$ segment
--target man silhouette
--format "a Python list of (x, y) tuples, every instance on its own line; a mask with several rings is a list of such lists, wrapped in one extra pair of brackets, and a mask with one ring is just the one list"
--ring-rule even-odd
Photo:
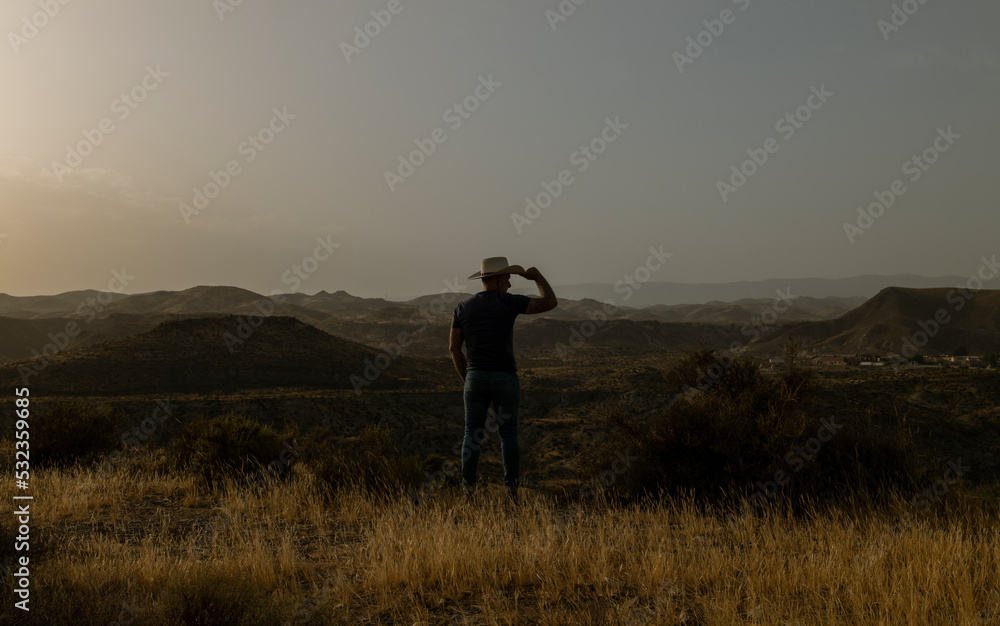
[[(459, 303), (454, 310), (450, 334), (449, 349), (456, 368), (464, 383), (465, 430), (462, 451), (462, 485), (467, 492), (473, 489), (478, 479), (477, 473), (481, 444), (486, 435), (485, 424), (490, 406), (494, 409), (499, 432), (504, 470), (504, 485), (511, 498), (517, 503), (520, 452), (517, 436), (517, 426), (520, 389), (513, 349), (513, 326), (516, 315), (544, 313), (556, 307), (558, 302), (550, 285), (535, 267), (525, 270), (519, 265), (510, 266), (504, 256), (483, 259), (480, 271), (468, 279), (482, 278), (483, 290)], [(540, 298), (508, 294), (511, 274), (517, 274), (538, 284)], [(463, 341), (468, 347), (468, 357), (462, 352)]]

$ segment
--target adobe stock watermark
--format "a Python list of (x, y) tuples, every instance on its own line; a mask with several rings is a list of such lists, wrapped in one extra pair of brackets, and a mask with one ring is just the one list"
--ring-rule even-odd
[[(964, 465), (961, 457), (952, 460), (948, 460), (942, 477), (915, 494), (909, 503), (914, 508), (917, 515), (928, 515), (934, 505), (940, 503), (953, 486), (961, 482), (962, 477), (974, 468)], [(895, 532), (903, 531), (911, 527), (917, 520), (917, 516), (909, 510), (904, 510), (899, 517)], [(887, 531), (883, 533), (883, 537), (888, 537), (891, 533)]]
[[(418, 147), (405, 155), (398, 155), (399, 164), (395, 171), (385, 170), (384, 177), (389, 190), (394, 193), (398, 186), (406, 182), (427, 159), (436, 152), (437, 148), (448, 140), (449, 136), (442, 127), (438, 127), (429, 133), (429, 138), (416, 138), (413, 143)], [(442, 118), (452, 131), (457, 131), (483, 103), (491, 97), (502, 83), (494, 81), (491, 73), (484, 78), (481, 74), (478, 78), (479, 84), (474, 88), (473, 93), (444, 111)]]
[(741, 327), (741, 335), (750, 338), (748, 343), (753, 343), (759, 340), (760, 336), (778, 321), (781, 314), (785, 312), (794, 304), (794, 300), (800, 296), (791, 294), (791, 288), (787, 286), (783, 292), (780, 288), (775, 290), (776, 296), (771, 307), (767, 309), (759, 316), (753, 316), (748, 323)]
[[(708, 372), (698, 371), (697, 387), (687, 387), (672, 395), (670, 399), (659, 406), (641, 413), (637, 418), (641, 418), (659, 411), (668, 409), (681, 400), (688, 400), (706, 390), (732, 365), (732, 361), (744, 347), (742, 342), (737, 341), (732, 343), (728, 351), (717, 355), (715, 364), (709, 366)], [(781, 304), (781, 300), (790, 303), (796, 296), (792, 296), (788, 287), (784, 295), (780, 289), (776, 290), (778, 297), (771, 308), (777, 313), (786, 311), (788, 307)], [(759, 321), (763, 321), (769, 317), (765, 314), (751, 319), (755, 330)], [(749, 336), (746, 332), (752, 325), (743, 326), (744, 336)], [(751, 343), (757, 340), (759, 333), (757, 333)], [(766, 321), (762, 332), (768, 328)], [(776, 315), (773, 322), (777, 321)]]
[(80, 316), (87, 315), (85, 323), (90, 324), (109, 305), (114, 301), (113, 294), (123, 294), (125, 289), (131, 281), (135, 280), (135, 276), (128, 274), (126, 268), (122, 267), (120, 272), (116, 270), (111, 271), (112, 278), (108, 282), (106, 291), (99, 292), (96, 297), (86, 297), (79, 303), (75, 310), (76, 314)]
[(293, 612), (292, 618), (283, 622), (280, 626), (292, 626), (312, 623), (311, 619), (314, 614), (322, 603), (330, 596), (327, 590), (322, 590), (314, 593), (297, 605)]
[(37, 4), (40, 10), (34, 12), (28, 15), (23, 16), (21, 20), (21, 26), (18, 32), (8, 31), (8, 39), (15, 54), (19, 55), (21, 49), (31, 40), (38, 36), (43, 29), (60, 13), (63, 7), (69, 4), (73, 0), (38, 0)]
[(426, 479), (418, 488), (410, 487), (408, 493), (412, 503), (418, 507), (450, 481), (454, 481), (460, 477), (461, 463), (450, 459), (443, 462), (440, 468), (434, 472), (424, 471), (424, 476)]
[(227, 16), (235, 11), (238, 7), (242, 5), (244, 0), (213, 0), (212, 5), (219, 19), (220, 23), (224, 22)]
[(623, 454), (620, 450), (615, 452), (616, 459), (611, 464), (609, 468), (580, 486), (580, 496), (593, 502), (597, 499), (598, 495), (611, 488), (617, 480), (617, 478), (627, 472), (634, 462), (639, 460), (639, 456), (632, 456), (627, 449)]
[(891, 12), (887, 19), (879, 19), (876, 24), (882, 34), (884, 41), (888, 41), (891, 33), (896, 32), (909, 21), (910, 17), (916, 14), (923, 5), (926, 4), (927, 0), (905, 0), (900, 4), (893, 4)]
[[(735, 22), (738, 14), (728, 8), (721, 11), (718, 19), (706, 20), (702, 22), (705, 28), (694, 36), (686, 37), (687, 45), (682, 52), (674, 52), (672, 57), (680, 73), (684, 73), (684, 66), (691, 64), (725, 32), (727, 26)], [(731, 0), (737, 6), (740, 12), (744, 11), (751, 5), (751, 0)]]
[[(73, 339), (77, 338), (82, 331), (81, 325), (74, 321), (66, 322), (62, 331), (47, 334), (50, 341), (40, 350), (32, 350), (33, 356), (27, 365), (19, 365), (17, 369), (23, 384), (27, 385), (30, 378), (39, 374), (48, 366), (49, 360), (69, 347)], [(97, 296), (84, 298), (74, 310), (79, 315), (89, 314), (84, 324), (93, 322), (104, 307), (113, 302), (115, 294), (122, 294), (130, 282), (134, 280), (135, 276), (128, 274), (124, 266), (121, 271), (112, 270), (112, 276), (107, 285), (107, 291), (99, 292)]]
[[(608, 314), (612, 313), (617, 306), (617, 302), (613, 297), (602, 301), (601, 310), (588, 311), (584, 313), (589, 319), (571, 330), (568, 340), (568, 345), (558, 341), (554, 349), (564, 363), (569, 360), (570, 356), (578, 350), (607, 322)], [(650, 280), (652, 273), (662, 268), (674, 253), (663, 252), (663, 243), (656, 248), (651, 246), (647, 249), (650, 253), (644, 264), (640, 265), (614, 284), (614, 292), (623, 295), (623, 301), (628, 301), (637, 290), (641, 289), (644, 284)]]
[(136, 451), (157, 431), (159, 426), (178, 409), (179, 405), (172, 403), (168, 397), (164, 400), (157, 400), (157, 407), (141, 422), (121, 434), (120, 441), (125, 452), (117, 449), (110, 453), (107, 458), (92, 463), (92, 470), (99, 471), (109, 469), (118, 465), (126, 459), (127, 453)]
[(423, 318), (418, 329), (411, 331), (402, 331), (397, 335), (396, 339), (388, 344), (384, 343), (378, 347), (382, 351), (372, 359), (366, 359), (360, 376), (356, 374), (352, 374), (349, 379), (354, 389), (356, 395), (360, 395), (362, 387), (368, 387), (380, 377), (382, 372), (388, 369), (392, 364), (412, 342), (414, 336), (419, 334), (428, 328), (429, 324), (435, 321), (434, 315), (439, 315), (445, 312), (448, 306), (455, 303), (464, 288), (457, 276), (454, 281), (444, 280), (446, 292), (440, 295), (421, 307), (411, 315), (408, 321), (411, 324), (416, 324), (415, 318)]
[(776, 288), (776, 297), (770, 308), (766, 309), (760, 316), (753, 316), (750, 321), (741, 327), (741, 335), (750, 339), (747, 343), (740, 341), (734, 341), (726, 351), (716, 353), (715, 363), (708, 366), (705, 371), (698, 370), (694, 387), (685, 388), (682, 392), (683, 396), (688, 399), (709, 389), (732, 365), (734, 359), (750, 344), (757, 342), (778, 320), (781, 314), (787, 311), (794, 304), (794, 299), (800, 297), (791, 294), (791, 287), (786, 287), (784, 291)]
[(553, 32), (556, 31), (557, 27), (560, 23), (566, 22), (576, 11), (578, 7), (584, 4), (588, 0), (560, 0), (558, 5), (556, 11), (549, 9), (545, 11), (545, 17)]
[(108, 622), (105, 626), (131, 626), (134, 622), (139, 613), (136, 606), (131, 606), (127, 603), (123, 601), (121, 611), (119, 612), (118, 617), (115, 621)]
[(255, 331), (263, 323), (264, 319), (274, 314), (276, 310), (275, 302), (285, 303), (285, 293), (295, 293), (301, 286), (303, 281), (307, 280), (318, 270), (321, 263), (329, 259), (332, 255), (333, 251), (339, 248), (341, 244), (332, 242), (332, 234), (325, 237), (319, 236), (315, 239), (318, 244), (313, 250), (311, 255), (304, 257), (301, 262), (294, 264), (281, 275), (282, 283), (289, 286), (289, 292), (278, 289), (272, 291), (269, 298), (255, 302), (255, 306), (258, 312), (251, 313), (246, 316), (238, 316), (235, 334), (227, 332), (223, 334), (223, 340), (231, 354), (235, 353), (237, 346), (243, 344)]
[[(887, 209), (893, 206), (897, 199), (909, 191), (902, 179), (896, 179), (890, 183), (887, 190), (874, 192), (875, 201), (866, 208), (858, 207), (858, 217), (855, 224), (844, 222), (843, 228), (849, 243), (853, 245), (857, 237), (864, 234), (874, 225), (875, 221), (882, 217)], [(952, 131), (950, 124), (947, 128), (938, 127), (936, 136), (928, 147), (919, 154), (914, 155), (902, 165), (901, 170), (911, 183), (916, 183), (939, 159), (941, 155), (949, 150), (962, 136)]]
[(276, 137), (287, 129), (291, 122), (297, 118), (296, 114), (288, 112), (288, 106), (273, 108), (270, 120), (255, 133), (247, 136), (236, 148), (237, 154), (243, 158), (243, 163), (238, 159), (232, 159), (219, 171), (210, 170), (208, 174), (209, 181), (202, 186), (193, 188), (190, 204), (181, 201), (178, 206), (180, 213), (186, 224), (190, 224), (192, 216), (198, 216), (204, 210), (244, 171), (243, 164), (248, 164), (254, 161), (275, 141)]
[[(978, 269), (977, 273), (967, 279), (965, 283), (958, 285), (946, 295), (946, 301), (956, 313), (962, 310), (968, 302), (974, 298), (974, 291), (982, 289), (984, 285), (1000, 273), (1000, 267), (994, 254), (991, 258), (981, 257), (982, 263)], [(913, 359), (921, 348), (925, 347), (940, 331), (942, 327), (950, 323), (952, 319), (947, 309), (942, 307), (936, 310), (932, 318), (918, 322), (919, 330), (914, 332), (908, 337), (901, 337), (901, 355), (908, 359)], [(899, 363), (893, 363), (893, 370), (898, 372), (900, 368)]]
[(282, 449), (277, 458), (273, 460), (266, 466), (261, 468), (248, 482), (257, 489), (261, 489), (272, 484), (289, 470), (299, 458), (304, 450), (304, 446), (299, 445), (295, 439), (290, 439), (282, 442)]
[[(913, 497), (910, 503), (917, 511), (917, 515), (926, 515), (930, 513), (933, 506), (940, 503), (953, 486), (961, 482), (962, 477), (973, 468), (963, 464), (961, 457), (953, 460), (949, 460), (941, 478), (922, 490)], [(916, 521), (916, 517), (909, 511), (904, 511), (899, 519), (899, 530), (904, 530), (912, 526)]]
[(385, 8), (373, 9), (368, 12), (373, 17), (360, 26), (355, 26), (354, 31), (353, 45), (345, 41), (341, 42), (340, 47), (347, 63), (351, 62), (352, 56), (357, 56), (370, 45), (373, 40), (377, 37), (392, 23), (393, 19), (403, 11), (405, 7), (401, 0), (389, 0)]
[(784, 456), (784, 460), (790, 469), (790, 473), (783, 470), (777, 470), (769, 481), (756, 483), (757, 490), (749, 500), (755, 509), (759, 509), (766, 505), (767, 501), (776, 498), (784, 486), (790, 483), (794, 475), (802, 470), (808, 461), (812, 460), (820, 451), (825, 443), (830, 441), (844, 425), (835, 423), (832, 418), (828, 420), (823, 418), (815, 436), (808, 439), (800, 446), (796, 446)]
[[(543, 209), (550, 207), (555, 199), (559, 198), (565, 189), (576, 181), (570, 169), (562, 169), (554, 180), (541, 182), (542, 191), (533, 198), (525, 197), (526, 206), (523, 214), (515, 212), (510, 215), (515, 229), (521, 234), (524, 228), (540, 217)], [(569, 160), (578, 173), (583, 173), (607, 150), (609, 146), (621, 136), (628, 125), (621, 122), (617, 114), (613, 121), (609, 116), (604, 119), (605, 124), (600, 133), (587, 144), (583, 144), (569, 155)]]
[(958, 484), (963, 476), (973, 468), (962, 464), (961, 457), (947, 462), (947, 467), (941, 479), (937, 480), (914, 497), (911, 504), (925, 514), (930, 512), (932, 505), (941, 501), (953, 485)]
[(481, 451), (483, 445), (489, 438), (490, 434), (498, 434), (501, 426), (510, 418), (512, 414), (505, 414), (501, 409), (498, 413), (491, 405), (487, 410), (487, 418), (483, 426), (473, 432), (468, 446), (465, 445), (465, 436), (452, 447), (453, 456), (461, 457), (461, 463), (451, 460), (443, 462), (441, 468), (434, 472), (424, 471), (425, 481), (417, 488), (409, 488), (408, 493), (412, 503), (416, 506), (420, 506), (450, 481), (460, 479), (461, 465), (469, 461), (474, 452)]
[[(781, 146), (780, 141), (772, 137), (768, 137), (760, 148), (750, 148), (745, 151), (750, 158), (738, 165), (732, 165), (728, 182), (721, 180), (717, 181), (716, 186), (724, 202), (741, 188), (767, 164), (771, 155), (777, 153)], [(778, 119), (774, 126), (775, 130), (780, 133), (784, 141), (790, 140), (812, 117), (814, 112), (818, 112), (835, 94), (825, 88), (825, 82), (818, 87), (811, 85), (811, 93), (804, 103), (791, 112)]]
[[(104, 142), (107, 136), (116, 131), (115, 119), (106, 116), (100, 120), (95, 128), (81, 130), (83, 139), (75, 144), (66, 146), (65, 161), (53, 161), (51, 169), (59, 182), (63, 182), (64, 176), (77, 168)], [(144, 76), (135, 86), (112, 101), (110, 108), (118, 122), (126, 120), (163, 82), (170, 74), (158, 66), (146, 66)]]

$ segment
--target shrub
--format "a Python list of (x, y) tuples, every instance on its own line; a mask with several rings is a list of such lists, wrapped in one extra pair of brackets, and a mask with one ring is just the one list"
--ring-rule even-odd
[(206, 420), (198, 420), (184, 425), (169, 447), (169, 456), (177, 467), (193, 468), (209, 481), (224, 476), (246, 476), (255, 472), (279, 458), (283, 449), (283, 443), (296, 435), (294, 428), (287, 428), (279, 433), (271, 426), (231, 412)]
[[(12, 591), (16, 587), (15, 578), (11, 575), (17, 567), (0, 575), (0, 587), (5, 595), (7, 605), (0, 610), (0, 624), (7, 626), (33, 626), (39, 624), (114, 624), (119, 616), (128, 618), (129, 612), (125, 607), (135, 611), (136, 588), (120, 578), (100, 578), (93, 580), (80, 580), (56, 566), (43, 560), (36, 560), (33, 555), (30, 559), (30, 596), (27, 611), (13, 608), (13, 603), (22, 599)], [(148, 622), (137, 620), (133, 623), (137, 626)], [(11, 566), (15, 557), (11, 556)]]
[(277, 626), (285, 621), (285, 610), (258, 586), (243, 578), (212, 570), (203, 570), (192, 575), (174, 578), (161, 597), (159, 612), (161, 623), (180, 626), (202, 625), (209, 626), (241, 626), (272, 625)]
[(331, 494), (353, 485), (371, 494), (383, 494), (396, 493), (409, 487), (417, 486), (423, 479), (423, 471), (428, 468), (440, 467), (444, 457), (433, 456), (422, 460), (419, 455), (408, 455), (393, 440), (389, 429), (379, 425), (368, 425), (357, 438), (339, 444), (334, 441), (333, 434), (328, 428), (316, 428), (310, 434), (300, 461), (314, 473), (327, 487)]
[[(684, 492), (714, 498), (744, 498), (779, 476), (783, 481), (781, 494), (819, 499), (860, 492), (871, 493), (887, 487), (912, 488), (923, 474), (913, 441), (902, 428), (882, 429), (871, 418), (859, 419), (846, 426), (804, 410), (821, 387), (815, 372), (795, 366), (796, 344), (788, 344), (786, 352), (787, 367), (776, 375), (763, 373), (757, 363), (747, 357), (722, 354), (706, 349), (688, 353), (663, 376), (682, 393), (673, 402), (643, 419), (634, 419), (622, 405), (610, 407), (602, 417), (609, 433), (607, 439), (584, 456), (582, 466), (584, 478), (615, 475), (608, 494), (627, 500)], [(637, 458), (622, 464), (623, 455)]]
[[(109, 405), (89, 405), (81, 401), (53, 403), (47, 412), (35, 411), (29, 419), (31, 467), (66, 466), (79, 462), (88, 463), (103, 457), (114, 450), (119, 443), (125, 424), (124, 416), (121, 411)], [(13, 439), (12, 429), (5, 435), (5, 439)]]

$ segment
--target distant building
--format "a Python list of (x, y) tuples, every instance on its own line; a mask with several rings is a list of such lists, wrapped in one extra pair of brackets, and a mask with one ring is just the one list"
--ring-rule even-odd
[(889, 365), (903, 365), (907, 364), (910, 360), (900, 355), (892, 354), (880, 359), (885, 363)]
[(969, 367), (979, 362), (980, 357), (976, 356), (942, 356), (942, 361), (954, 364), (959, 367)]
[(833, 366), (846, 367), (847, 361), (845, 356), (832, 356), (829, 355), (825, 356), (814, 357), (813, 364), (823, 366)]

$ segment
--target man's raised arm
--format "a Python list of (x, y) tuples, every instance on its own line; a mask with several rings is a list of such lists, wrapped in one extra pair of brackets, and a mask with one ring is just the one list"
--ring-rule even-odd
[(537, 314), (546, 312), (555, 308), (559, 304), (552, 288), (548, 282), (534, 266), (526, 270), (523, 276), (527, 279), (535, 281), (539, 289), (540, 294), (540, 298), (532, 298), (524, 314)]

